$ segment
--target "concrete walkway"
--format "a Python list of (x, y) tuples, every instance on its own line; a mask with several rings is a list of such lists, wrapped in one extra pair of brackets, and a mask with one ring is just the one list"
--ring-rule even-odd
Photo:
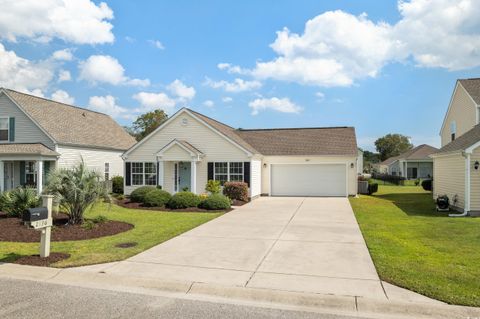
[[(348, 200), (344, 198), (274, 198), (269, 197), (256, 200), (216, 219), (122, 262), (81, 268), (86, 271), (100, 271), (106, 274), (203, 283), (240, 287), (269, 289), (276, 290), (388, 299), (388, 292), (379, 279)], [(425, 301), (429, 298), (411, 293), (406, 296), (414, 301)], [(405, 297), (404, 293), (392, 286), (386, 286), (392, 293)]]

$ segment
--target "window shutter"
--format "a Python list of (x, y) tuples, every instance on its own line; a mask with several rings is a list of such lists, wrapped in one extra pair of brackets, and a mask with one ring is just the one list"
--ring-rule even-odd
[(14, 117), (10, 117), (9, 120), (9, 140), (10, 142), (14, 142), (15, 140), (15, 119)]
[(157, 160), (156, 167), (156, 184), (159, 185), (160, 185), (159, 182), (159, 170), (160, 164)]
[(208, 176), (207, 180), (213, 180), (214, 178), (214, 163), (212, 162), (208, 162)]
[(25, 161), (20, 161), (20, 185), (23, 186), (24, 186), (26, 182), (25, 169)]
[(248, 187), (250, 187), (250, 162), (244, 162), (244, 182), (247, 183)]
[(125, 186), (131, 186), (131, 162), (126, 162), (125, 165)]

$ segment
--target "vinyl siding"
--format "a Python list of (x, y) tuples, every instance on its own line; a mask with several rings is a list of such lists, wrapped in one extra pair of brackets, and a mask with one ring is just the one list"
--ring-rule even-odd
[(451, 142), (451, 135), (450, 126), (453, 120), (456, 122), (456, 136), (457, 138), (474, 127), (477, 123), (477, 114), (476, 105), (461, 84), (459, 83), (452, 99), (451, 105), (445, 121), (445, 125), (441, 132), (441, 143), (442, 147)]
[(270, 164), (291, 164), (298, 163), (296, 164), (306, 163), (310, 164), (327, 163), (343, 163), (347, 165), (348, 183), (348, 193), (353, 196), (357, 194), (357, 169), (355, 164), (353, 168), (349, 167), (351, 163), (357, 163), (357, 157), (335, 157), (313, 156), (308, 157), (304, 156), (264, 156), (263, 161), (267, 167), (262, 167), (261, 183), (262, 185), (262, 194), (270, 194)]
[(179, 161), (190, 161), (191, 157), (189, 153), (188, 152), (177, 145), (173, 145), (166, 151), (164, 153), (161, 160), (168, 161), (174, 160)]
[(83, 157), (83, 159), (89, 168), (93, 169), (100, 173), (103, 178), (105, 163), (110, 163), (110, 177), (117, 176), (124, 176), (123, 160), (120, 156), (124, 153), (120, 151), (113, 151), (92, 149), (58, 145), (57, 152), (61, 154), (61, 155), (58, 161), (58, 167), (71, 167), (79, 163)]
[[(465, 172), (465, 158), (459, 154), (456, 155), (444, 156), (434, 158), (433, 167), (434, 182), (433, 189), (434, 198), (442, 195), (446, 195), (450, 198), (451, 204), (462, 209), (464, 208)], [(454, 205), (453, 201), (456, 194), (459, 201)]]
[(470, 171), (471, 169), (471, 198), (470, 209), (474, 211), (480, 211), (480, 169), (475, 171), (474, 166), (475, 161), (479, 161), (480, 163), (480, 149), (477, 149), (472, 153), (471, 158), (471, 166)]
[(399, 161), (395, 161), (395, 162), (388, 166), (388, 172), (390, 175), (394, 175), (399, 176), (402, 171), (400, 166), (400, 162)]
[(262, 161), (260, 160), (252, 160), (251, 163), (251, 183), (250, 192), (251, 192), (250, 196), (253, 197), (257, 196), (261, 194), (262, 178)]
[(54, 148), (54, 142), (32, 121), (26, 116), (24, 112), (20, 109), (4, 94), (0, 93), (0, 117), (15, 117), (15, 141), (12, 143), (41, 143), (53, 150)]

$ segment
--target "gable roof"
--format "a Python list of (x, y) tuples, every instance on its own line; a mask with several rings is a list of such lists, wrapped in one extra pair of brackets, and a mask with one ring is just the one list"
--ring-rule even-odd
[(358, 151), (354, 127), (326, 127), (324, 128), (290, 128), (268, 129), (242, 129), (236, 130), (237, 134), (256, 149), (263, 155), (279, 156), (286, 155), (309, 155), (332, 156), (358, 156)]
[(170, 148), (175, 145), (177, 145), (184, 149), (186, 151), (192, 154), (199, 156), (203, 156), (204, 154), (199, 150), (191, 144), (184, 140), (174, 139), (166, 145), (161, 149), (159, 150), (157, 154), (161, 154), (165, 152)]
[(389, 158), (381, 163), (383, 165), (390, 165), (399, 160), (430, 160), (430, 155), (438, 151), (438, 149), (432, 146), (426, 144), (422, 144), (420, 145), (415, 147), (397, 156)]
[(84, 146), (99, 148), (104, 148), (118, 150), (125, 150), (136, 143), (135, 139), (131, 136), (116, 122), (108, 115), (39, 97), (23, 93), (8, 89), (1, 90), (16, 103), (27, 115), (57, 143), (62, 144)]
[(462, 79), (458, 80), (477, 105), (480, 105), (480, 78), (473, 78), (469, 79)]
[(473, 145), (480, 141), (480, 124), (477, 125), (451, 142), (442, 147), (442, 148), (433, 154), (433, 155), (457, 152), (463, 151)]

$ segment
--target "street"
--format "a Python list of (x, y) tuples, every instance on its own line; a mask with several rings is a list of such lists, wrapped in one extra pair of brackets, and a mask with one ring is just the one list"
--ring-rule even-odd
[(110, 318), (222, 318), (304, 318), (341, 319), (358, 318), (307, 312), (265, 308), (190, 300), (185, 299), (144, 295), (110, 291), (97, 289), (92, 289), (30, 281), (6, 279), (0, 279), (0, 318)]

